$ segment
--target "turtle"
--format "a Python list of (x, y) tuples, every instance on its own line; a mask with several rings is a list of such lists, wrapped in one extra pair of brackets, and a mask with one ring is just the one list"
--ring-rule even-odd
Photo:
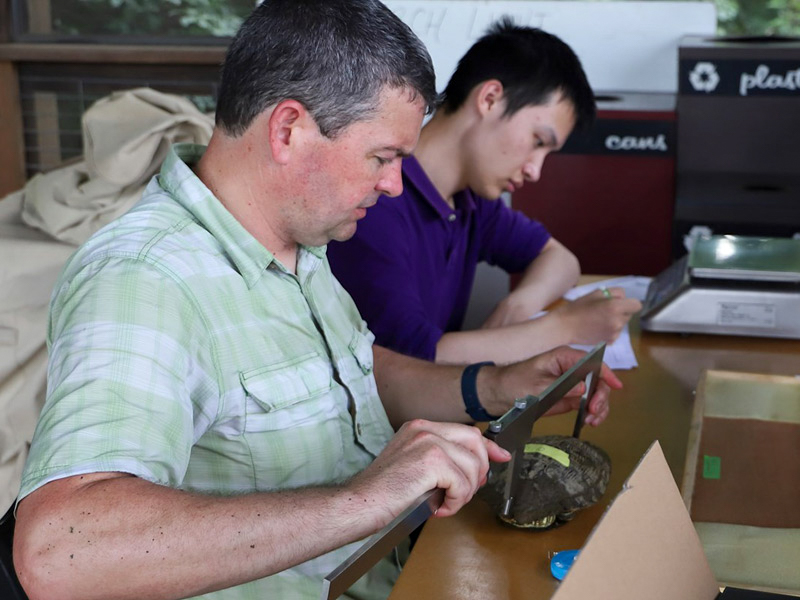
[(503, 496), (508, 470), (504, 465), (492, 473), (488, 483), (481, 490), (480, 494), (492, 508), (502, 523), (519, 528), (544, 530), (559, 526), (572, 519), (578, 510), (595, 504), (604, 495), (611, 472), (611, 462), (606, 452), (595, 445), (574, 437), (558, 435), (531, 437), (525, 447), (519, 474), (521, 480), (509, 515), (502, 515)]

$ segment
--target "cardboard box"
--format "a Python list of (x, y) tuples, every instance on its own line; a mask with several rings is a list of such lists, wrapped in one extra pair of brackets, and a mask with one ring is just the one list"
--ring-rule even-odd
[(706, 557), (700, 540), (658, 442), (654, 441), (588, 538), (578, 557), (554, 595), (552, 600), (712, 600), (719, 597), (726, 599), (736, 593), (744, 593), (736, 598), (765, 598), (773, 596), (729, 588), (723, 593)]
[(575, 562), (553, 596), (553, 600), (691, 600), (713, 600), (719, 593), (719, 587), (707, 561), (698, 537), (658, 442), (654, 441), (590, 535)]
[(800, 595), (800, 379), (793, 377), (709, 370), (702, 374), (697, 390), (689, 438), (682, 487), (684, 500), (715, 576), (721, 583), (762, 590)]

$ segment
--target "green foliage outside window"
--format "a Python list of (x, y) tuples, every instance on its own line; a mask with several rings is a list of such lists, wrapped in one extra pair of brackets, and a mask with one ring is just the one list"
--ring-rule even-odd
[(715, 0), (719, 32), (723, 34), (734, 35), (800, 35), (800, 0)]
[(254, 7), (254, 0), (51, 0), (52, 27), (54, 32), (71, 35), (134, 35), (157, 36), (185, 35), (230, 37)]

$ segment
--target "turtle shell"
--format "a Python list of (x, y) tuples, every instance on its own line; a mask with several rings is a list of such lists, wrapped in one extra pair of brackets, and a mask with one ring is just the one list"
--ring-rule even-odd
[(521, 480), (509, 516), (502, 516), (503, 492), (507, 477), (508, 469), (501, 467), (482, 490), (481, 495), (492, 507), (500, 520), (515, 527), (544, 529), (556, 526), (572, 518), (577, 510), (593, 505), (603, 496), (610, 476), (611, 464), (607, 453), (591, 443), (568, 436), (551, 435), (534, 437), (526, 444), (519, 475)]

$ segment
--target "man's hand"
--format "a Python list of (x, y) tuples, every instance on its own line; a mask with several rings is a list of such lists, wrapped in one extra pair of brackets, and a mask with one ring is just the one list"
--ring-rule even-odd
[[(404, 424), (383, 451), (369, 467), (351, 480), (347, 487), (370, 504), (365, 514), (373, 514), (380, 520), (373, 525), (378, 529), (389, 523), (418, 497), (427, 491), (436, 488), (445, 490), (444, 502), (436, 514), (441, 517), (454, 515), (476, 492), (486, 481), (490, 462), (505, 462), (511, 458), (507, 452), (483, 436), (477, 428), (460, 424), (438, 423), (418, 419)], [(385, 508), (384, 514), (374, 510), (378, 505)]]
[[(519, 363), (503, 367), (481, 369), (478, 379), (478, 394), (483, 405), (490, 414), (503, 414), (510, 408), (515, 398), (540, 394), (560, 376), (584, 357), (587, 353), (567, 347), (561, 347)], [(592, 426), (597, 426), (605, 420), (609, 413), (609, 395), (611, 389), (621, 389), (622, 383), (607, 366), (603, 363), (595, 392), (587, 404), (585, 423)], [(581, 397), (585, 391), (585, 383), (581, 382), (560, 400), (547, 414), (553, 415), (575, 410), (579, 407)]]
[(569, 343), (578, 344), (595, 344), (601, 342), (612, 342), (616, 340), (633, 314), (641, 310), (642, 306), (638, 299), (626, 297), (623, 289), (618, 287), (607, 288), (607, 294), (602, 290), (598, 290), (556, 308), (551, 312), (562, 322), (565, 329), (570, 332)]

